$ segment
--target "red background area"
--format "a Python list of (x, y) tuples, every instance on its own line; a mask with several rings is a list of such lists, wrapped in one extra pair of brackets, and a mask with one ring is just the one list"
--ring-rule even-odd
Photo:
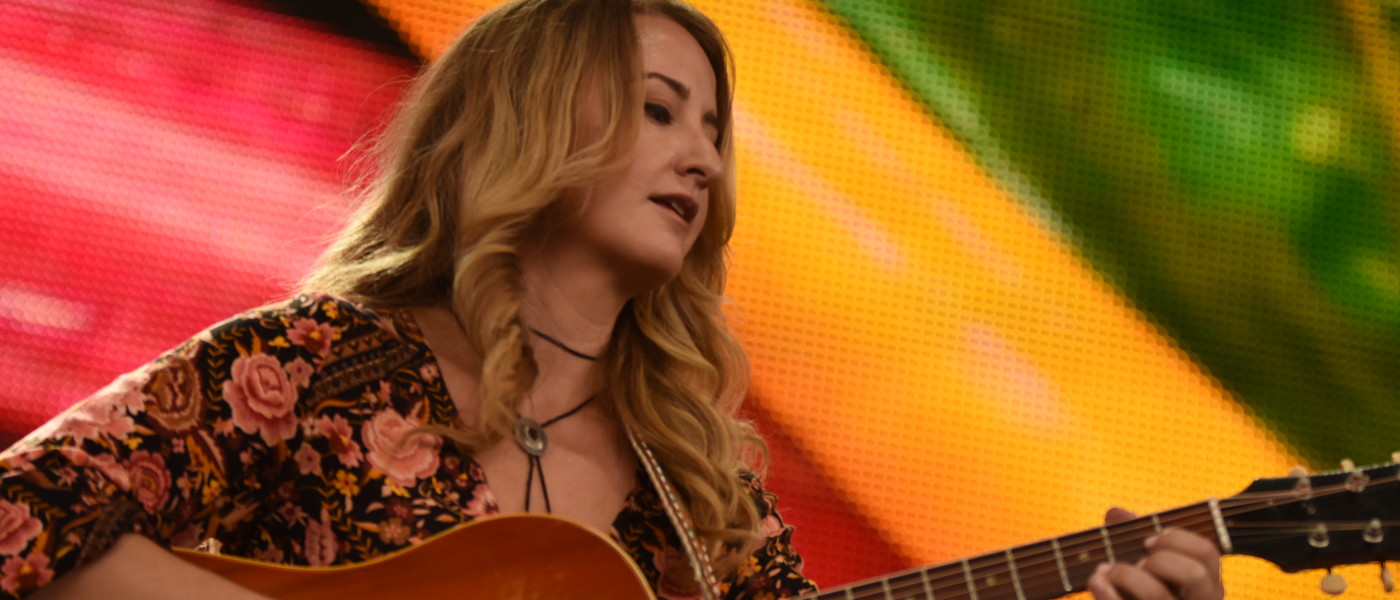
[[(182, 2), (81, 0), (62, 4), (29, 0), (0, 5), (0, 135), (0, 319), (0, 377), (9, 384), (0, 389), (0, 442), (7, 445), (62, 409), (211, 324), (237, 312), (285, 296), (310, 265), (348, 208), (342, 192), (353, 145), (384, 118), (419, 65), (315, 23), (274, 13), (257, 4), (209, 1)], [(906, 566), (777, 427), (755, 414), (771, 445), (773, 465), (768, 486), (779, 494), (786, 519), (799, 526), (796, 542), (808, 560), (808, 575), (827, 585)]]

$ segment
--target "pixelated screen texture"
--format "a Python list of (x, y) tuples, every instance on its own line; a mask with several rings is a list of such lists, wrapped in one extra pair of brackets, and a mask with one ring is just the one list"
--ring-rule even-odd
[[(1396, 424), (1381, 372), (1345, 371), (1333, 388), (1360, 391), (1334, 406), (1281, 400), (1251, 380), (1316, 376), (1268, 361), (1273, 303), (1296, 299), (1314, 311), (1277, 329), (1340, 347), (1349, 340), (1359, 364), (1383, 364), (1400, 340), (1377, 301), (1396, 280), (1395, 233), (1327, 237), (1327, 228), (1240, 208), (1200, 210), (1243, 176), (1271, 182), (1340, 168), (1375, 224), (1399, 214), (1382, 183), (1400, 109), (1396, 78), (1372, 75), (1394, 58), (1394, 33), (1343, 1), (1347, 13), (1307, 13), (1313, 30), (1265, 21), (1282, 32), (1353, 32), (1361, 50), (1334, 43), (1338, 104), (1299, 108), (1302, 145), (1265, 140), (1231, 164), (1203, 165), (1175, 133), (1225, 145), (1238, 137), (1167, 98), (1140, 106), (1142, 65), (1175, 61), (1174, 49), (1213, 41), (1131, 43), (1117, 31), (1176, 27), (1145, 4), (1114, 0), (1006, 9), (954, 1), (933, 10), (916, 2), (695, 1), (725, 32), (736, 58), (739, 221), (733, 241), (729, 317), (754, 366), (749, 411), (773, 446), (770, 479), (812, 577), (829, 586), (915, 565), (950, 560), (1095, 526), (1110, 505), (1152, 512), (1237, 492), (1255, 477), (1283, 475), (1292, 465), (1354, 448), (1382, 457), (1377, 430)], [(287, 295), (346, 214), (347, 150), (382, 119), (417, 66), (257, 3), (29, 2), (0, 6), (0, 99), (0, 201), (8, 218), (0, 221), (0, 335), (12, 351), (0, 355), (4, 431), (12, 439), (131, 368), (227, 315)], [(492, 3), (376, 0), (367, 3), (418, 55), (431, 59)], [(1238, 272), (1301, 273), (1357, 254), (1347, 239), (1373, 239), (1356, 278), (1323, 278), (1250, 303), (1200, 292), (1225, 287), (1199, 266), (1242, 255)], [(1232, 598), (1314, 597), (1317, 574), (1286, 576), (1256, 558), (1229, 558), (1224, 571)], [(1372, 123), (1378, 140), (1332, 136), (1339, 122)], [(1174, 71), (1176, 90), (1200, 90), (1204, 75)], [(1262, 106), (1282, 106), (1286, 91), (1258, 84)], [(1374, 581), (1374, 566), (1340, 569), (1353, 582)], [(1348, 597), (1380, 598), (1379, 586), (1354, 583)], [(1068, 84), (1062, 95), (1036, 76), (1037, 68)], [(1285, 54), (1274, 67), (1312, 76)], [(1228, 15), (1234, 4), (1216, 1), (1214, 16)], [(1242, 103), (1238, 124), (1257, 113)], [(1223, 346), (1212, 328), (1232, 333)], [(1327, 409), (1350, 416), (1331, 423)]]
[(0, 106), (0, 200), (6, 217), (0, 221), (0, 331), (9, 350), (0, 357), (0, 376), (10, 383), (0, 394), (9, 439), (216, 321), (284, 294), (308, 268), (345, 211), (342, 153), (385, 112), (414, 66), (310, 25), (248, 6), (218, 2), (92, 2), (11, 2), (0, 8)]

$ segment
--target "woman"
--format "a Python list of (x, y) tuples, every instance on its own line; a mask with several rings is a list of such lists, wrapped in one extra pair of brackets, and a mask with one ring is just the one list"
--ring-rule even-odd
[[(810, 590), (784, 526), (751, 471), (762, 467), (763, 443), (733, 412), (745, 386), (744, 356), (727, 333), (720, 310), (725, 247), (734, 219), (728, 51), (707, 18), (670, 0), (590, 1), (514, 1), (482, 18), (423, 77), (382, 143), (383, 164), (362, 212), (293, 301), (256, 310), (218, 325), (61, 415), (3, 455), (4, 485), (0, 490), (0, 590), (9, 595), (135, 597), (250, 597), (249, 593), (167, 555), (161, 547), (217, 539), (226, 553), (311, 566), (354, 562), (407, 546), (459, 523), (499, 513), (550, 512), (612, 534), (661, 596), (784, 597)], [(1171, 592), (1193, 600), (1219, 599), (1218, 556), (1209, 542), (1183, 531), (1161, 535), (1145, 563), (1107, 568), (1090, 582), (1099, 598), (1150, 598)], [(668, 481), (684, 509), (667, 514)], [(708, 581), (699, 564), (711, 565), (718, 581)]]

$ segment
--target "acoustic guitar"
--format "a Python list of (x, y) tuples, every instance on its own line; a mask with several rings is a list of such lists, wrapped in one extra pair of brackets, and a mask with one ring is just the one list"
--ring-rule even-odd
[[(1081, 590), (1097, 563), (1141, 559), (1144, 539), (1169, 527), (1190, 530), (1215, 541), (1223, 553), (1249, 555), (1271, 561), (1287, 572), (1328, 568), (1339, 564), (1380, 563), (1387, 592), (1394, 586), (1384, 563), (1400, 551), (1400, 466), (1390, 464), (1362, 469), (1348, 468), (1332, 473), (1261, 479), (1233, 498), (1205, 502), (945, 564), (910, 569), (811, 595), (813, 599), (956, 600), (1046, 600)], [(181, 550), (181, 557), (257, 592), (282, 600), (348, 600), (394, 598), (563, 599), (652, 600), (650, 589), (637, 567), (609, 538), (564, 519), (533, 515), (508, 515), (475, 522), (434, 537), (413, 547), (359, 564), (320, 568), (293, 567)], [(1346, 588), (1339, 576), (1331, 573), (1323, 579), (1323, 591), (1337, 595)]]

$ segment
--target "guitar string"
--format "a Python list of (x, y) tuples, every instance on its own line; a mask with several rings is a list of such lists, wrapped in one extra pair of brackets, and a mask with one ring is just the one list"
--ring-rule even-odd
[[(1090, 572), (1081, 566), (1066, 568), (1066, 576), (1062, 578), (1059, 570), (1023, 564), (1016, 573), (1016, 583), (1028, 590), (1053, 590), (1058, 596), (1066, 579), (1082, 580)], [(883, 591), (855, 592), (854, 597), (880, 597), (899, 598), (904, 597), (921, 598), (926, 597), (923, 579), (916, 573), (888, 579), (890, 592), (887, 597)], [(947, 598), (950, 593), (960, 597), (968, 584), (963, 574), (935, 575), (928, 577), (927, 589), (932, 591), (939, 597)], [(1009, 570), (995, 569), (995, 574), (989, 575), (985, 566), (977, 565), (970, 567), (978, 570), (973, 586), (984, 588), (991, 585), (1014, 586), (1011, 579), (989, 580), (988, 577), (1009, 576)], [(1071, 591), (1083, 588), (1071, 585)], [(1286, 539), (1286, 536), (1275, 536), (1275, 539)]]
[[(887, 596), (884, 587), (877, 591), (855, 593), (851, 598), (899, 598), (891, 594), (913, 591), (914, 596), (902, 596), (909, 598), (924, 596), (925, 578), (936, 597), (941, 597), (938, 592), (966, 595), (966, 575), (959, 573), (932, 575), (927, 571), (936, 567), (955, 568), (959, 563), (950, 564), (912, 569), (883, 578), (891, 593)], [(1244, 493), (1220, 502), (1222, 517), (1231, 517), (1275, 505), (1270, 501), (1283, 500), (1303, 500), (1293, 490)], [(1138, 543), (1156, 534), (1156, 525), (1151, 523), (1150, 515), (1122, 523), (1106, 526), (1110, 530), (1110, 539), (1119, 538), (1117, 545), (1131, 548), (1120, 554), (1127, 555), (1146, 554)], [(1164, 527), (1187, 528), (1199, 527), (1209, 533), (1214, 529), (1214, 518), (1201, 510), (1203, 505), (1198, 504), (1157, 513)], [(1049, 558), (1039, 559), (1047, 553), (1039, 551), (1026, 559), (1016, 560), (1018, 579), (1023, 582), (1047, 576), (1060, 589), (1059, 562)], [(970, 571), (977, 572), (977, 579), (999, 581), (1004, 576), (1010, 576), (1010, 566), (995, 553), (967, 559)], [(1068, 541), (1061, 545), (1061, 553), (1075, 556), (1080, 548), (1103, 549), (1098, 528), (1055, 539)], [(1275, 527), (1266, 531), (1249, 532), (1232, 537), (1260, 538), (1307, 531), (1307, 528)], [(1312, 489), (1311, 498), (1326, 497), (1342, 491), (1351, 491), (1346, 482)], [(1364, 488), (1387, 484), (1395, 479), (1373, 478)], [(1187, 516), (1171, 521), (1161, 518), (1177, 512), (1188, 512)], [(1334, 529), (1353, 527), (1352, 522), (1343, 522), (1343, 527), (1334, 525)], [(992, 561), (991, 566), (979, 566), (975, 564), (979, 559), (983, 562)], [(1053, 572), (1044, 568), (1052, 561), (1056, 563)], [(848, 585), (830, 591), (835, 592), (846, 590)], [(1140, 535), (1143, 529), (1151, 531), (1151, 535)], [(1034, 547), (1045, 542), (1027, 544)], [(1357, 521), (1355, 527), (1365, 527)]]
[[(889, 584), (889, 594), (885, 593), (884, 589), (878, 590), (854, 592), (851, 597), (856, 598), (928, 598), (922, 580), (917, 569), (910, 572), (892, 576), (886, 579)], [(1032, 589), (1053, 589), (1058, 593), (1062, 588), (1062, 580), (1057, 569), (1053, 571), (1028, 567), (1023, 570), (1024, 561), (1018, 561), (1018, 580), (1026, 587)], [(966, 579), (961, 573), (949, 576), (929, 576), (929, 588), (934, 592), (934, 597), (949, 600), (966, 597)], [(989, 574), (986, 567), (972, 567), (979, 570), (978, 575), (984, 582), (988, 575), (995, 577), (1010, 573), (1009, 569), (1004, 570), (998, 569)], [(826, 592), (817, 598), (829, 597)], [(842, 588), (838, 588), (830, 593), (840, 592)], [(952, 578), (951, 583), (945, 580)], [(976, 561), (969, 559), (971, 564)], [(1290, 531), (1300, 531), (1289, 528)], [(985, 556), (981, 558), (996, 558)]]
[[(857, 592), (851, 597), (860, 598), (914, 598), (925, 597), (923, 579), (917, 569), (901, 575), (894, 575), (887, 579), (890, 583), (890, 595), (886, 595), (883, 590), (867, 592)], [(1058, 566), (1053, 570), (1045, 569), (1035, 563), (1044, 561), (1026, 560), (1024, 556), (1018, 563), (1018, 579), (1022, 584), (1036, 588), (1045, 587), (1059, 591), (1062, 585)], [(934, 591), (935, 597), (948, 598), (951, 592), (956, 597), (964, 597), (967, 583), (964, 574), (959, 573), (940, 576), (936, 575), (928, 576), (929, 588)], [(999, 578), (1010, 573), (1009, 567), (993, 569), (977, 564), (977, 559), (969, 559), (971, 569), (977, 571), (978, 579), (986, 581), (989, 576)], [(991, 558), (996, 566), (1004, 564), (995, 556), (987, 555), (979, 558), (984, 562)], [(1085, 544), (1098, 546), (1090, 541), (1066, 546), (1072, 551)], [(1249, 536), (1257, 538), (1259, 534)]]
[[(1042, 550), (1017, 560), (1017, 578), (1024, 584), (1029, 583), (1033, 585), (1039, 580), (1044, 579), (1050, 583), (1049, 587), (1059, 590), (1062, 586), (1058, 565), (1052, 570), (1044, 568), (1049, 560), (1035, 560), (1046, 553)], [(924, 596), (923, 579), (919, 572), (924, 568), (889, 577), (891, 598), (899, 598), (898, 594), (912, 591), (912, 597)], [(1004, 576), (1010, 577), (1010, 567), (996, 568), (1007, 564), (996, 555), (984, 555), (968, 559), (970, 567), (984, 582), (988, 576), (1000, 579)], [(929, 585), (938, 597), (940, 589), (945, 597), (950, 592), (961, 595), (966, 588), (966, 578), (961, 572), (941, 575), (929, 575)], [(1083, 538), (1082, 541), (1071, 542), (1061, 546), (1062, 551), (1073, 556), (1076, 550), (1088, 546), (1095, 551), (1102, 548), (1097, 535), (1092, 531), (1066, 535), (1066, 539)], [(1196, 526), (1212, 523), (1213, 519), (1200, 518), (1182, 522), (1172, 521), (1163, 524), (1171, 527)], [(1126, 540), (1120, 539), (1118, 546), (1146, 539), (1146, 536), (1128, 535)], [(1135, 548), (1119, 554), (1139, 556), (1145, 551)], [(1269, 533), (1251, 533), (1244, 536), (1255, 538)], [(979, 558), (982, 563), (992, 560), (992, 567), (978, 565)], [(1123, 538), (1125, 530), (1119, 530), (1114, 537)], [(869, 597), (880, 597), (885, 595), (882, 590)], [(864, 591), (855, 597), (868, 597)], [(1296, 528), (1281, 529), (1296, 532)], [(1082, 562), (1075, 567), (1084, 567)], [(1072, 567), (1065, 570), (1079, 570)]]
[[(967, 583), (966, 575), (961, 572), (956, 573), (932, 574), (926, 568), (890, 577), (890, 595), (886, 596), (883, 589), (870, 595), (862, 591), (853, 597), (859, 598), (872, 597), (887, 597), (892, 598), (925, 596), (923, 580), (927, 580), (936, 597), (945, 597), (951, 592), (957, 595), (965, 594)], [(1059, 564), (1056, 560), (1054, 570), (1046, 568), (1052, 559), (1038, 560), (1041, 556), (1049, 556), (1044, 549), (1016, 560), (1018, 581), (1022, 584), (1036, 586), (1041, 579), (1046, 580), (1051, 588), (1058, 590), (1062, 589)], [(975, 580), (988, 581), (988, 577), (1011, 586), (1011, 568), (1000, 556), (992, 554), (967, 559), (970, 571), (976, 573)], [(1099, 550), (1103, 548), (1098, 530), (1081, 532), (1062, 538), (1070, 541), (1060, 546), (1062, 553), (1074, 557), (1081, 548)], [(1131, 536), (1126, 540), (1120, 539), (1119, 546), (1147, 537)], [(1084, 566), (1082, 562), (1066, 567), (1065, 571), (1083, 570)], [(1124, 555), (1145, 553), (1139, 549), (1120, 553)], [(942, 568), (957, 567), (958, 562)], [(1122, 538), (1124, 534), (1119, 530), (1117, 537)], [(913, 596), (902, 596), (907, 592), (912, 592)], [(980, 564), (990, 561), (990, 566)]]
[[(924, 580), (919, 574), (919, 569), (912, 572), (888, 578), (889, 594), (885, 593), (884, 589), (852, 592), (851, 598), (885, 598), (889, 599), (918, 598), (929, 598), (925, 591)], [(1027, 589), (1051, 589), (1058, 593), (1063, 589), (1059, 568), (1047, 569), (1033, 563), (1041, 561), (1027, 561), (1024, 557), (1017, 561), (1017, 580)], [(961, 572), (952, 574), (928, 576), (928, 589), (932, 590), (935, 598), (954, 600), (967, 597), (967, 579)], [(1011, 579), (1000, 579), (1011, 575), (1009, 567), (992, 569), (978, 564), (976, 559), (969, 559), (970, 570), (976, 573), (974, 585), (985, 590), (984, 586), (1003, 585), (1010, 589)], [(995, 556), (982, 556), (983, 562), (990, 558), (997, 567), (1004, 564)], [(1067, 567), (1066, 572), (1083, 570), (1084, 564)], [(988, 577), (996, 577), (994, 584), (985, 583)], [(838, 597), (839, 596), (823, 594), (817, 598)], [(1083, 574), (1075, 573), (1073, 577), (1077, 580)], [(956, 563), (942, 568), (956, 567)], [(1083, 587), (1073, 586), (1077, 591)], [(831, 592), (840, 592), (839, 588)]]
[[(1274, 505), (1275, 500), (1303, 501), (1293, 490), (1243, 493), (1220, 502), (1222, 517), (1234, 516)], [(1180, 528), (1201, 527), (1207, 534), (1213, 531), (1214, 519), (1202, 511), (1202, 503), (1158, 513), (1157, 517), (1168, 516), (1165, 526)], [(923, 579), (919, 572), (937, 568), (956, 568), (959, 562), (906, 570), (884, 578), (885, 581), (919, 579), (897, 587), (902, 591), (913, 587), (917, 591), (916, 596), (923, 595)], [(1117, 537), (1128, 536), (1127, 543), (1147, 539), (1134, 531), (1150, 527), (1155, 535), (1156, 524), (1149, 525), (1150, 515), (1106, 527), (1116, 530)], [(1097, 528), (1072, 534), (1059, 539), (1069, 540), (1060, 550), (1071, 553), (1086, 545), (1093, 549), (1102, 548)], [(979, 575), (998, 577), (1010, 573), (1010, 568), (989, 570), (986, 566), (972, 566), (980, 560), (984, 562), (991, 560), (994, 567), (1006, 564), (995, 553), (967, 559), (971, 568), (979, 571)], [(966, 579), (962, 573), (929, 576), (931, 586), (938, 580), (937, 589), (966, 590)], [(1032, 574), (1018, 578), (1024, 580), (1049, 574), (1053, 580), (1058, 580), (1058, 563), (1055, 571), (1039, 571), (1035, 568), (1044, 565), (1049, 561), (1031, 559), (1018, 561), (1018, 575), (1023, 566)], [(1344, 491), (1351, 491), (1346, 482), (1313, 489), (1310, 499), (1329, 496)], [(1295, 533), (1300, 531), (1292, 526), (1263, 532), (1249, 532), (1242, 536), (1238, 534), (1233, 537), (1250, 537), (1254, 539), (1278, 535), (1278, 531)], [(1389, 483), (1395, 479), (1372, 478), (1364, 487), (1368, 488)], [(1171, 518), (1170, 514), (1186, 512), (1186, 517)], [(852, 586), (844, 586), (831, 591), (838, 592)], [(955, 580), (951, 585), (941, 582), (947, 579)], [(885, 595), (883, 590), (875, 592), (876, 597)], [(1142, 550), (1129, 550), (1126, 554), (1138, 553)], [(866, 597), (862, 591), (860, 597)]]
[[(1048, 578), (1055, 583), (1055, 588), (1060, 588), (1059, 561), (1055, 561), (1046, 550), (1039, 550), (1032, 554), (1024, 554), (1016, 561), (1019, 580), (1024, 581), (1039, 578)], [(1098, 529), (1068, 535), (1059, 539), (1062, 556), (1073, 558), (1086, 549), (1091, 554), (1102, 554), (1102, 539)], [(1010, 577), (1010, 567), (999, 555), (991, 554), (968, 558), (970, 570), (976, 572), (978, 579)], [(1149, 520), (1143, 517), (1142, 521), (1133, 521), (1111, 526), (1110, 538), (1118, 538), (1117, 546), (1122, 547), (1147, 538), (1132, 530), (1140, 528), (1134, 526)], [(966, 579), (963, 573), (928, 574), (930, 586), (936, 589), (965, 589)], [(898, 586), (891, 584), (892, 591), (901, 591), (911, 588), (922, 594), (924, 576), (917, 569), (903, 576), (903, 580)], [(1166, 524), (1175, 527), (1189, 527), (1208, 522), (1212, 519), (1180, 519), (1168, 520)], [(1137, 546), (1132, 546), (1131, 550), (1119, 552), (1124, 555), (1145, 553)], [(1201, 512), (1195, 506), (1167, 512)], [(1083, 569), (1084, 564), (1080, 562), (1068, 567), (1066, 571)], [(1047, 568), (1051, 562), (1055, 563), (1053, 571)], [(1035, 547), (1045, 542), (1029, 544)], [(990, 566), (979, 564), (990, 561)]]

